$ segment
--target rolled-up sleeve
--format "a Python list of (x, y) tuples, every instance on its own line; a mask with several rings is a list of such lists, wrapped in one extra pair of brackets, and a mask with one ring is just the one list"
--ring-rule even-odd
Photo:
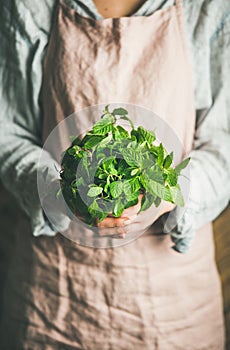
[(217, 218), (220, 213), (227, 207), (230, 197), (230, 161), (229, 157), (230, 147), (230, 34), (230, 13), (226, 13), (210, 40), (209, 59), (209, 71), (208, 73), (211, 90), (211, 103), (209, 108), (197, 111), (197, 124), (193, 148), (189, 155), (191, 158), (190, 164), (189, 191), (189, 196), (185, 208), (176, 207), (169, 217), (165, 225), (165, 231), (168, 232), (176, 223), (176, 225), (171, 231), (171, 236), (174, 243), (173, 248), (178, 251), (184, 253), (188, 251), (194, 238), (197, 229)]
[[(40, 160), (41, 152), (41, 130), (42, 118), (39, 103), (39, 94), (42, 76), (42, 58), (48, 40), (47, 33), (39, 24), (33, 21), (33, 17), (27, 6), (29, 2), (3, 1), (3, 7), (1, 11), (0, 30), (1, 53), (0, 74), (2, 83), (0, 99), (1, 110), (0, 115), (0, 173), (1, 179), (6, 188), (15, 196), (21, 207), (30, 219), (32, 232), (35, 237), (42, 234), (55, 235), (56, 231), (45, 216), (40, 203), (37, 186), (37, 176), (48, 176), (47, 181), (49, 183), (58, 179), (58, 172), (59, 166), (48, 152), (43, 152), (42, 160)], [(50, 20), (50, 9), (45, 2), (40, 2), (44, 7), (40, 12), (44, 17), (43, 25)], [(36, 4), (32, 11), (36, 11)]]

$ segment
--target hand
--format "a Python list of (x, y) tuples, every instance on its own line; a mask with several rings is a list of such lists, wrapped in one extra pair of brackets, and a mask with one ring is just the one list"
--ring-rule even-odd
[(66, 212), (66, 204), (63, 197), (61, 195), (58, 199), (56, 195), (60, 187), (59, 180), (54, 180), (49, 187), (49, 191), (47, 188), (47, 192), (43, 197), (43, 199), (41, 196), (41, 203), (44, 214), (46, 215), (49, 221), (57, 232), (62, 232), (66, 230), (69, 226), (70, 222), (70, 218), (68, 216)]
[(138, 198), (138, 203), (134, 206), (125, 209), (121, 216), (117, 218), (114, 217), (110, 214), (101, 222), (96, 225), (100, 228), (99, 233), (101, 235), (108, 235), (108, 234), (117, 236), (117, 238), (124, 238), (126, 233), (132, 232), (137, 230), (140, 231), (145, 230), (149, 226), (153, 224), (161, 215), (174, 209), (176, 205), (168, 202), (162, 202), (158, 208), (153, 205), (147, 210), (137, 215), (138, 211), (140, 210), (143, 194), (140, 194)]

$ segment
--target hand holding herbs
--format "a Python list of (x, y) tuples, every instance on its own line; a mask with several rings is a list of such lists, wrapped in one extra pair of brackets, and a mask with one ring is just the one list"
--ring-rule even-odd
[[(127, 209), (136, 206), (139, 202), (138, 214), (154, 205), (158, 207), (163, 200), (183, 207), (184, 203), (178, 180), (181, 170), (187, 166), (190, 158), (184, 160), (176, 166), (172, 167), (173, 151), (169, 155), (161, 142), (159, 145), (153, 144), (156, 139), (154, 132), (146, 129), (141, 126), (135, 129), (132, 121), (128, 116), (128, 111), (122, 108), (116, 108), (111, 113), (106, 105), (100, 120), (95, 123), (93, 127), (83, 138), (75, 137), (71, 145), (64, 153), (61, 164), (60, 178), (61, 190), (64, 198), (71, 211), (90, 225), (99, 224), (107, 217), (122, 218)], [(121, 124), (122, 119), (130, 124), (131, 131), (127, 131)]]

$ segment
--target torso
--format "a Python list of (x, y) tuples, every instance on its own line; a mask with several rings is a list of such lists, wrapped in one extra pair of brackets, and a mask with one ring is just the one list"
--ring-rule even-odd
[(132, 15), (146, 0), (125, 0), (127, 1), (120, 0), (110, 0), (109, 2), (105, 0), (94, 0), (95, 6), (96, 6), (99, 13), (105, 18), (121, 17), (128, 16)]

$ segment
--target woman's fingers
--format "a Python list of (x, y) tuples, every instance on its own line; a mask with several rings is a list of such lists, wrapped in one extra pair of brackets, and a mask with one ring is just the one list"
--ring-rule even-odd
[(126, 233), (125, 228), (119, 227), (114, 227), (110, 228), (106, 227), (100, 227), (98, 231), (98, 235), (104, 237), (120, 238), (124, 238)]
[[(102, 222), (95, 224), (100, 228), (104, 228), (123, 227), (129, 225), (137, 216), (138, 211), (140, 210), (142, 197), (143, 197), (143, 194), (140, 194), (138, 199), (138, 203), (135, 205), (129, 208), (125, 209), (120, 217), (116, 218), (113, 217), (111, 212)], [(123, 237), (125, 233), (126, 232), (122, 233), (122, 237)]]
[(121, 227), (122, 227), (130, 223), (131, 222), (130, 218), (126, 216), (127, 217), (120, 217), (116, 218), (112, 217), (106, 217), (102, 222), (98, 223), (97, 224), (98, 227), (103, 228)]

